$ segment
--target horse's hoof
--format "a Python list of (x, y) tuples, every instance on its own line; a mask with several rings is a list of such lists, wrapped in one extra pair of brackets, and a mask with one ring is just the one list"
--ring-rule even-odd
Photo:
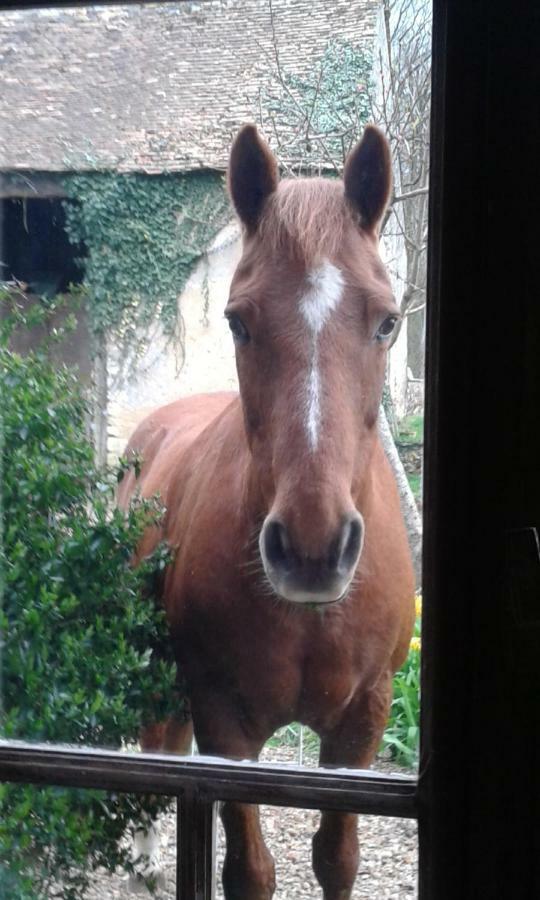
[(147, 897), (154, 896), (158, 896), (161, 891), (165, 889), (166, 885), (166, 880), (164, 872), (160, 870), (156, 870), (142, 874), (137, 872), (130, 874), (128, 884), (130, 892), (135, 894), (144, 895)]

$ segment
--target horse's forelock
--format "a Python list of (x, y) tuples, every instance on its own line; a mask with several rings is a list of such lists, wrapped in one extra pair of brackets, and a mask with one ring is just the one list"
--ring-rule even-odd
[(303, 259), (309, 265), (323, 258), (332, 258), (342, 245), (345, 226), (352, 221), (344, 196), (342, 181), (335, 182), (321, 178), (307, 179), (289, 179), (281, 181), (278, 188), (268, 199), (259, 228), (259, 232), (265, 248)]

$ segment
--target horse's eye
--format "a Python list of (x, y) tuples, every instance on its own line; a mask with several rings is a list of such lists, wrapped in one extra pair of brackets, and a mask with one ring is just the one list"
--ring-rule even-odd
[(376, 339), (379, 341), (383, 341), (387, 339), (391, 336), (393, 332), (398, 319), (397, 315), (389, 315), (383, 322), (379, 328), (376, 335)]
[(250, 338), (249, 333), (239, 316), (235, 314), (232, 314), (227, 316), (229, 326), (235, 343), (241, 345), (246, 344)]

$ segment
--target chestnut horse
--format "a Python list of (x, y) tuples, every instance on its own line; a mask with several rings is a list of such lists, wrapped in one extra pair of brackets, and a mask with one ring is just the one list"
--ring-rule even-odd
[[(343, 181), (317, 178), (279, 181), (276, 161), (253, 126), (244, 126), (232, 144), (228, 188), (243, 228), (243, 254), (235, 272), (225, 313), (234, 339), (240, 392), (187, 397), (156, 411), (138, 427), (127, 449), (143, 457), (140, 477), (130, 474), (122, 485), (120, 502), (125, 505), (136, 488), (146, 497), (159, 493), (167, 508), (161, 533), (148, 533), (139, 552), (144, 557), (162, 537), (176, 550), (164, 582), (163, 596), (175, 653), (187, 681), (195, 737), (201, 753), (256, 760), (265, 742), (279, 727), (296, 720), (311, 727), (321, 738), (320, 764), (368, 768), (375, 756), (390, 708), (393, 674), (406, 657), (414, 619), (414, 577), (396, 486), (377, 429), (389, 338), (400, 315), (378, 249), (378, 228), (388, 201), (392, 179), (388, 143), (378, 130), (370, 126), (347, 160)], [(270, 900), (275, 888), (274, 863), (262, 839), (257, 808), (228, 802), (221, 809), (228, 847), (222, 877), (227, 900)], [(324, 811), (313, 844), (313, 867), (326, 900), (346, 900), (351, 894), (359, 859), (356, 815)], [(184, 752), (190, 743), (186, 725), (172, 722), (147, 733), (144, 747)]]

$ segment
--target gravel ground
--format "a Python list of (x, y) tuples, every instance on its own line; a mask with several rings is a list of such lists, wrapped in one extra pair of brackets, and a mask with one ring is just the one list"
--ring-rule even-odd
[[(360, 867), (353, 894), (353, 900), (405, 900), (416, 897), (417, 859), (417, 827), (415, 821), (362, 815), (359, 820), (359, 834), (362, 852)], [(317, 827), (319, 813), (308, 810), (262, 807), (262, 818), (265, 840), (275, 859), (277, 886), (274, 900), (309, 900), (321, 897), (321, 891), (312, 873), (310, 858), (311, 838)], [(144, 887), (137, 892), (132, 888), (126, 874), (110, 876), (107, 872), (97, 872), (93, 888), (87, 893), (87, 900), (133, 900), (137, 897), (150, 900), (150, 895)], [(162, 856), (164, 875), (164, 886), (156, 896), (160, 900), (175, 900), (175, 860), (176, 826), (174, 812), (161, 821)], [(217, 848), (218, 875), (216, 896), (219, 900), (223, 898), (220, 880), (220, 874), (224, 850), (224, 835), (220, 824), (218, 829)], [(270, 756), (273, 762), (296, 762), (295, 752), (287, 749), (273, 749)], [(378, 760), (376, 767), (379, 771), (401, 771), (395, 766)]]

